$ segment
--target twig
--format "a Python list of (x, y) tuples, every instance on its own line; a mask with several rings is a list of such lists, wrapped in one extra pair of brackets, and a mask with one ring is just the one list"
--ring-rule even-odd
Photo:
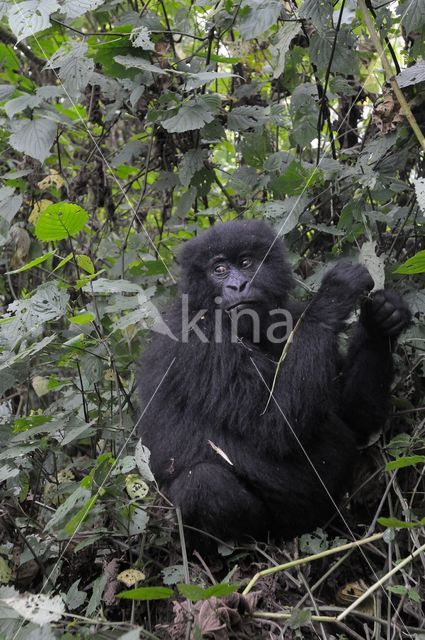
[(369, 588), (356, 600), (337, 617), (338, 622), (342, 620), (362, 603), (366, 599), (372, 595), (376, 590), (415, 558), (425, 551), (425, 544), (423, 544), (412, 553), (401, 561)]
[(243, 592), (243, 595), (247, 595), (252, 589), (256, 582), (261, 578), (279, 572), (287, 570), (299, 565), (304, 564), (332, 555), (357, 547), (382, 539), (384, 532), (374, 534), (371, 536), (329, 549), (319, 553), (301, 558), (263, 570), (254, 575)]
[(401, 110), (409, 123), (417, 139), (423, 150), (425, 150), (425, 138), (395, 78), (390, 64), (386, 56), (378, 34), (372, 21), (371, 17), (367, 8), (365, 0), (359, 0), (358, 5), (362, 14), (373, 44), (381, 60), (386, 80), (390, 82), (391, 86), (400, 106)]

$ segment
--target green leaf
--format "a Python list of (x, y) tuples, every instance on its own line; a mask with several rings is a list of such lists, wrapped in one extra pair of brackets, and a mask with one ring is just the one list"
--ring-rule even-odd
[(53, 516), (46, 525), (47, 530), (55, 529), (62, 521), (65, 518), (75, 509), (80, 509), (83, 504), (87, 503), (91, 496), (90, 491), (80, 486), (78, 486), (74, 492), (58, 507)]
[(92, 10), (103, 4), (105, 0), (65, 0), (62, 7), (62, 10), (65, 14), (67, 19), (71, 20), (81, 16), (87, 12)]
[(290, 45), (292, 41), (301, 29), (301, 23), (297, 22), (285, 22), (283, 26), (279, 30), (274, 41), (272, 52), (274, 56), (273, 71), (273, 78), (278, 78), (284, 72), (286, 55), (289, 50)]
[(33, 36), (39, 32), (50, 27), (50, 15), (54, 12), (60, 9), (60, 7), (56, 0), (27, 0), (23, 2), (12, 3), (8, 8), (7, 12), (10, 28), (16, 37), (18, 42), (27, 37)]
[(240, 131), (249, 129), (255, 127), (257, 127), (265, 123), (267, 119), (264, 108), (257, 106), (242, 106), (234, 109), (229, 113), (227, 121), (228, 128), (233, 131)]
[(240, 20), (239, 29), (242, 39), (251, 39), (255, 38), (272, 26), (276, 24), (282, 9), (282, 4), (277, 0), (244, 0), (242, 5), (243, 9)]
[(395, 78), (397, 82), (400, 87), (404, 87), (417, 84), (417, 83), (425, 81), (425, 60), (419, 60), (414, 64), (410, 67), (403, 69)]
[(95, 315), (90, 312), (86, 312), (70, 317), (69, 320), (71, 322), (79, 325), (83, 325), (87, 324), (91, 322), (95, 319)]
[(57, 252), (53, 251), (49, 252), (36, 258), (35, 259), (19, 268), (12, 271), (8, 271), (6, 275), (20, 273), (28, 270), (44, 262), (54, 255)]
[(220, 583), (207, 588), (203, 588), (197, 585), (185, 584), (178, 584), (177, 588), (180, 594), (186, 598), (195, 601), (206, 600), (211, 597), (222, 597), (231, 594), (238, 590), (240, 584), (234, 584)]
[(167, 131), (172, 132), (179, 133), (191, 130), (201, 129), (206, 123), (210, 123), (215, 117), (207, 105), (199, 99), (192, 99), (182, 105), (176, 115), (163, 121), (162, 120), (162, 125)]
[(46, 118), (37, 118), (32, 120), (21, 120), (12, 123), (12, 133), (9, 138), (9, 143), (14, 149), (40, 161), (42, 163), (50, 154), (50, 149), (55, 139), (57, 127), (56, 123)]
[(391, 471), (395, 469), (408, 467), (410, 466), (414, 466), (418, 464), (425, 464), (425, 456), (421, 455), (415, 455), (411, 456), (401, 457), (386, 464), (385, 469), (387, 471)]
[(191, 149), (185, 153), (179, 165), (179, 175), (180, 181), (183, 186), (188, 187), (192, 178), (196, 172), (202, 169), (207, 156), (207, 151), (198, 148), (196, 149)]
[(382, 517), (378, 519), (378, 523), (385, 527), (390, 528), (413, 528), (420, 527), (425, 525), (425, 518), (415, 522), (408, 522), (391, 517)]
[(407, 32), (419, 32), (423, 24), (425, 24), (425, 0), (408, 0), (400, 4), (399, 9), (401, 17), (401, 21)]
[(159, 74), (166, 75), (167, 71), (159, 67), (148, 62), (146, 59), (129, 55), (125, 56), (119, 55), (114, 57), (115, 62), (119, 63), (126, 68), (134, 68)]
[(94, 274), (95, 272), (94, 266), (91, 259), (87, 256), (85, 255), (77, 255), (76, 257), (76, 261), (79, 267), (85, 271), (90, 274)]
[(224, 78), (230, 78), (236, 75), (231, 73), (225, 72), (209, 72), (207, 71), (194, 74), (190, 74), (184, 85), (184, 90), (189, 91), (198, 88), (204, 85), (208, 84), (217, 79)]
[(305, 195), (297, 197), (295, 196), (286, 198), (285, 200), (274, 200), (268, 201), (261, 206), (261, 209), (265, 217), (270, 219), (278, 224), (279, 235), (285, 235), (291, 231), (298, 223), (299, 217), (308, 203), (308, 199)]
[(79, 529), (86, 519), (88, 515), (96, 503), (99, 494), (90, 497), (87, 501), (76, 514), (63, 528), (68, 535), (72, 535)]
[(425, 250), (422, 250), (409, 259), (395, 270), (395, 273), (406, 274), (412, 275), (425, 272)]
[(333, 12), (333, 5), (331, 0), (304, 0), (300, 8), (297, 13), (298, 13), (299, 18), (310, 20), (317, 29), (321, 30), (330, 25)]
[(75, 236), (83, 229), (89, 218), (88, 213), (79, 205), (62, 202), (47, 206), (48, 207), (42, 211), (35, 225), (35, 233), (38, 239), (42, 241), (55, 241), (64, 239)]
[(138, 587), (138, 588), (118, 593), (116, 597), (124, 599), (137, 600), (158, 600), (167, 599), (173, 596), (174, 592), (171, 588), (163, 587)]

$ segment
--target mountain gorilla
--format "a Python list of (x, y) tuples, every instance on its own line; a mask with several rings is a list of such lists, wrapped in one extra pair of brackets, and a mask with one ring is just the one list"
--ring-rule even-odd
[[(140, 378), (142, 402), (141, 440), (151, 451), (151, 467), (160, 486), (181, 512), (184, 523), (227, 540), (249, 536), (264, 538), (268, 532), (288, 539), (326, 522), (347, 485), (356, 455), (356, 444), (383, 426), (389, 407), (389, 391), (392, 378), (392, 349), (398, 335), (410, 322), (410, 313), (403, 299), (394, 291), (382, 290), (366, 296), (374, 284), (365, 266), (341, 261), (326, 274), (317, 294), (305, 306), (289, 297), (294, 282), (282, 242), (265, 222), (250, 220), (218, 224), (185, 244), (181, 253), (181, 298), (162, 316), (171, 332), (154, 335), (143, 357)], [(339, 353), (337, 335), (363, 295), (360, 318), (345, 357)], [(287, 317), (293, 318), (293, 334), (288, 336)]]

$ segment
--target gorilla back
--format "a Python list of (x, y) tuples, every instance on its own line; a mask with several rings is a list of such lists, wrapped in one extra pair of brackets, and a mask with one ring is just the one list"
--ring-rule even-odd
[[(237, 221), (217, 225), (185, 244), (181, 254), (181, 297), (163, 314), (171, 335), (153, 334), (142, 359), (139, 381), (142, 403), (141, 440), (151, 451), (151, 467), (159, 485), (182, 513), (184, 523), (224, 539), (247, 536), (264, 537), (268, 532), (289, 538), (323, 524), (334, 511), (356, 456), (356, 442), (382, 426), (387, 416), (392, 375), (392, 350), (397, 336), (410, 321), (410, 312), (401, 297), (393, 291), (383, 290), (366, 297), (374, 283), (364, 266), (341, 262), (327, 273), (317, 294), (304, 306), (288, 297), (294, 281), (282, 243), (266, 223), (259, 221)], [(363, 295), (361, 316), (344, 362), (338, 352), (338, 333)], [(291, 333), (291, 338), (279, 367), (277, 364)]]

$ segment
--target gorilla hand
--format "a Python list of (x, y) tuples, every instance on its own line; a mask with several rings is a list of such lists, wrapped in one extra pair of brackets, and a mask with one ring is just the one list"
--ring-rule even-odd
[(353, 310), (358, 299), (373, 288), (373, 280), (365, 266), (359, 264), (355, 264), (345, 261), (341, 261), (334, 266), (324, 277), (318, 293), (311, 306), (314, 318), (331, 328), (336, 330), (340, 330), (343, 323), (348, 317)]
[(360, 319), (369, 334), (373, 337), (384, 337), (397, 338), (400, 333), (410, 324), (411, 318), (411, 313), (407, 304), (397, 292), (390, 290), (380, 290), (371, 295), (371, 297), (364, 301)]

